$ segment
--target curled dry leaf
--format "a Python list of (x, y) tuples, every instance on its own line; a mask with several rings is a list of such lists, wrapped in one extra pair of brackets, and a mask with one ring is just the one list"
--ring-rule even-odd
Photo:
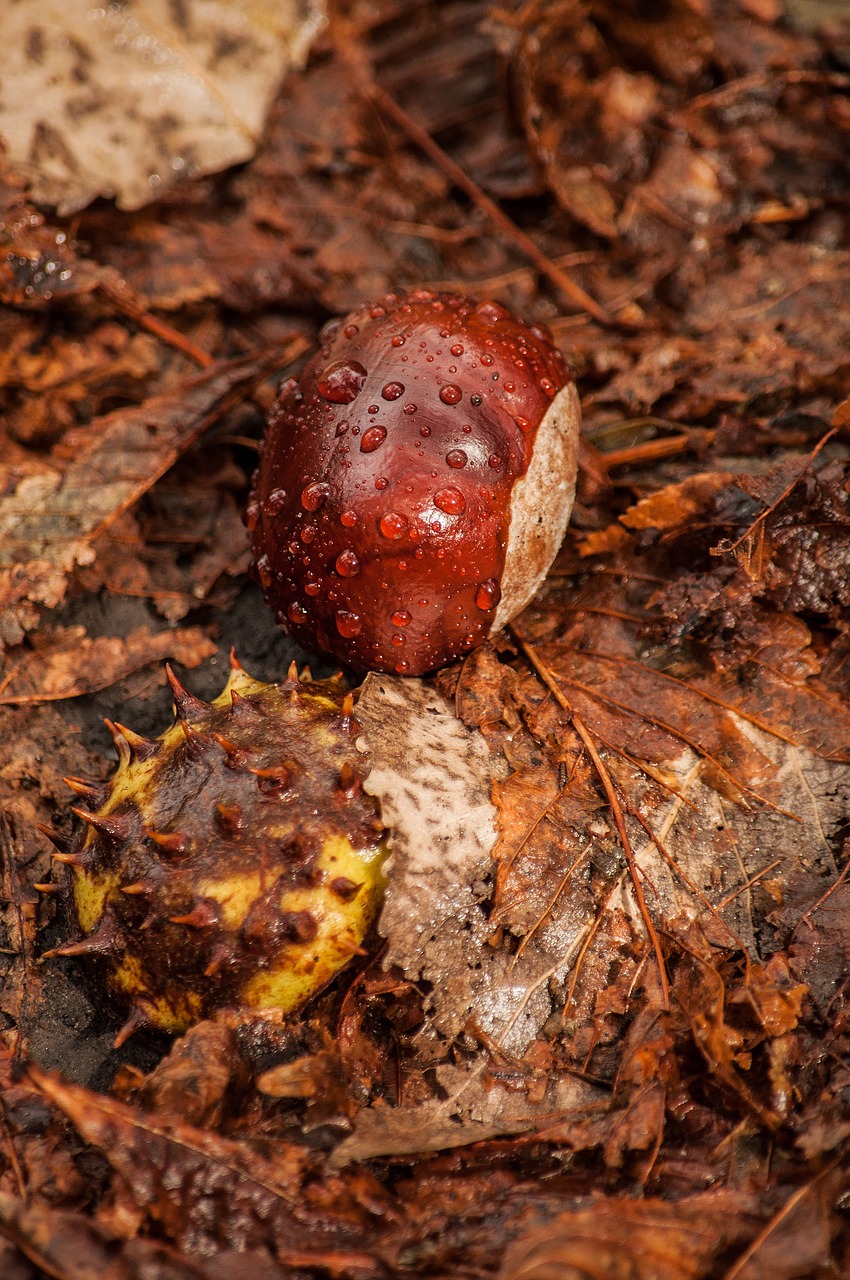
[[(106, 1226), (82, 1213), (52, 1208), (41, 1202), (31, 1205), (15, 1196), (0, 1192), (0, 1231), (44, 1274), (68, 1280), (89, 1280), (108, 1275), (111, 1280), (137, 1280), (142, 1276), (154, 1276), (159, 1280), (221, 1280), (220, 1258), (206, 1265), (195, 1256), (190, 1257), (162, 1243), (140, 1238), (123, 1240)], [(284, 1280), (287, 1273), (264, 1254), (240, 1253), (232, 1259), (235, 1275), (237, 1267), (258, 1280)], [(8, 1259), (0, 1244), (0, 1265), (7, 1280), (29, 1280), (35, 1273), (19, 1262), (20, 1255), (13, 1256), (11, 1244)]]
[[(268, 1156), (253, 1152), (249, 1147), (183, 1121), (147, 1114), (32, 1067), (31, 1080), (43, 1096), (63, 1112), (87, 1142), (101, 1151), (120, 1176), (139, 1208), (154, 1215), (165, 1234), (181, 1247), (210, 1253), (226, 1241), (246, 1248), (253, 1239), (270, 1240), (290, 1230), (309, 1160), (305, 1152), (291, 1145), (280, 1144)], [(220, 1201), (218, 1184), (228, 1186), (227, 1210)]]
[[(635, 1203), (601, 1196), (594, 1205), (575, 1209), (529, 1231), (510, 1247), (500, 1272), (500, 1280), (653, 1280), (698, 1280), (715, 1272), (715, 1266), (725, 1258), (746, 1257), (744, 1247), (764, 1224), (756, 1196), (720, 1189), (681, 1199), (675, 1206), (651, 1196)], [(824, 1205), (816, 1193), (779, 1223), (760, 1249), (752, 1268), (716, 1271), (717, 1276), (781, 1276), (785, 1280), (816, 1272), (829, 1259), (829, 1239)]]

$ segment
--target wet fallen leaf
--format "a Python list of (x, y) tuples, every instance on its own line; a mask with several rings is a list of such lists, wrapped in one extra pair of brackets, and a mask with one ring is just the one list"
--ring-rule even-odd
[(33, 650), (20, 656), (13, 651), (8, 656), (8, 670), (0, 686), (0, 706), (53, 701), (80, 696), (108, 687), (143, 666), (169, 659), (192, 668), (215, 652), (215, 646), (199, 628), (185, 628), (153, 635), (146, 627), (124, 637), (87, 636), (83, 627), (40, 629)]
[(38, 622), (41, 607), (53, 608), (64, 598), (68, 577), (77, 564), (90, 563), (94, 556), (91, 544), (104, 528), (143, 494), (246, 390), (287, 358), (279, 351), (237, 361), (204, 375), (176, 391), (153, 399), (137, 409), (118, 410), (93, 425), (88, 442), (63, 472), (51, 467), (19, 479), (13, 470), (6, 480), (7, 490), (0, 502), (0, 639), (16, 644)]

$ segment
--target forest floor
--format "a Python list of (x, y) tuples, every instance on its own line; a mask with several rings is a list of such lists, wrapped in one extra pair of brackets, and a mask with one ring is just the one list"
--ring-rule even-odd
[[(142, 142), (115, 159), (118, 200), (95, 199), (71, 161), (86, 43), (64, 43), (43, 174), (9, 153), (0, 177), (0, 842), (3, 876), (0, 946), (0, 1271), (6, 1280), (285, 1280), (447, 1276), (512, 1280), (790, 1280), (850, 1273), (850, 29), (843, 4), (742, 0), (541, 0), (492, 8), (475, 0), (353, 0), (335, 6), (304, 67), (286, 77), (248, 159), (217, 174), (187, 150), (141, 207)], [(289, 1019), (227, 1009), (177, 1039), (148, 1029), (113, 1047), (126, 1013), (83, 960), (41, 958), (72, 932), (64, 872), (40, 826), (73, 832), (67, 775), (106, 779), (115, 765), (105, 716), (155, 737), (170, 723), (166, 660), (199, 698), (221, 692), (231, 646), (254, 677), (280, 681), (293, 658), (321, 677), (334, 669), (280, 633), (252, 581), (241, 515), (274, 387), (302, 363), (324, 321), (391, 289), (424, 286), (495, 299), (548, 328), (576, 372), (585, 422), (577, 499), (564, 548), (534, 603), (497, 640), (423, 682), (408, 682), (395, 730), (414, 733), (420, 697), (444, 708), (447, 740), (475, 761), (497, 838), (492, 860), (422, 900), (401, 886), (365, 950), (317, 999)], [(35, 20), (25, 39), (34, 67), (58, 54)], [(115, 127), (93, 101), (86, 129)], [(192, 48), (191, 0), (175, 19)]]

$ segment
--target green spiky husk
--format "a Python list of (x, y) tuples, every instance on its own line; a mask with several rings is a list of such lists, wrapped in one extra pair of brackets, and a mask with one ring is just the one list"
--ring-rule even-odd
[(132, 1024), (145, 1022), (169, 1031), (181, 1031), (220, 1008), (239, 1005), (291, 1011), (321, 989), (361, 946), (382, 896), (385, 838), (376, 802), (362, 792), (363, 758), (354, 745), (358, 730), (351, 700), (339, 681), (299, 680), (293, 669), (280, 685), (261, 685), (234, 662), (225, 691), (209, 705), (196, 700), (173, 681), (177, 720), (153, 743), (113, 725), (120, 760), (115, 776), (87, 811), (76, 809), (87, 827), (67, 861), (82, 939), (57, 950), (61, 955), (92, 953), (103, 957), (111, 987), (133, 1006)]

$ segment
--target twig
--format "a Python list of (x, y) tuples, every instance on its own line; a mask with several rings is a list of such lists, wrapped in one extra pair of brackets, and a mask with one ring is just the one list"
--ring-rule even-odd
[(629, 465), (643, 464), (673, 457), (686, 452), (691, 448), (705, 444), (715, 433), (707, 431), (702, 438), (695, 440), (692, 434), (682, 434), (675, 436), (658, 438), (625, 448), (608, 452), (602, 451), (602, 459), (608, 469)]
[[(794, 739), (771, 726), (769, 723), (735, 705), (717, 697), (680, 678), (624, 656), (606, 653), (595, 649), (590, 653), (575, 646), (559, 646), (571, 652), (616, 665), (621, 665), (687, 689), (703, 700), (735, 714), (763, 731), (792, 746), (798, 745)], [(586, 610), (591, 613), (599, 610)]]
[(572, 874), (585, 858), (592, 846), (589, 842), (579, 853), (565, 872), (549, 904), (545, 910), (539, 917), (529, 932), (523, 936), (510, 965), (510, 971), (514, 969), (526, 947), (533, 936), (544, 923), (553, 911), (559, 898)]
[(834, 1171), (842, 1158), (840, 1155), (834, 1159), (819, 1173), (807, 1183), (795, 1191), (758, 1234), (730, 1268), (724, 1274), (721, 1280), (737, 1280), (748, 1263), (787, 1216), (817, 1184)]
[(639, 911), (656, 957), (661, 987), (663, 1008), (669, 1009), (669, 985), (665, 963), (657, 931), (649, 913), (621, 806), (612, 779), (597, 749), (592, 736), (563, 693), (553, 675), (513, 626), (511, 631), (529, 662), (563, 709), (571, 716), (571, 722), (586, 748), (605, 792), (621, 842)]
[(722, 910), (738, 897), (756, 884), (767, 874), (781, 864), (782, 858), (777, 858), (759, 871), (746, 880), (717, 904), (717, 911)]
[(811, 917), (846, 880), (850, 872), (850, 860), (849, 858), (840, 874), (834, 882), (808, 910), (803, 915), (800, 919), (799, 924), (807, 923)]
[(782, 808), (746, 785), (727, 769), (694, 738), (670, 723), (647, 713), (640, 709), (602, 693), (590, 686), (564, 675), (561, 678), (565, 684), (594, 700), (601, 702), (633, 716), (666, 732), (686, 744), (697, 755), (705, 759), (740, 792), (742, 796), (750, 796), (758, 803), (782, 815), (798, 822), (802, 821), (800, 816)]
[(210, 368), (215, 362), (214, 357), (171, 325), (149, 312), (141, 300), (130, 287), (122, 280), (120, 284), (105, 282), (100, 286), (103, 293), (125, 314), (172, 347), (180, 351), (202, 368)]
[(14, 1136), (9, 1121), (5, 1101), (0, 1094), (0, 1122), (6, 1143), (8, 1160), (13, 1172), (19, 1195), (22, 1200), (27, 1200), (27, 1184), (14, 1141)]
[(603, 325), (610, 326), (614, 324), (613, 317), (575, 282), (562, 268), (558, 267), (448, 155), (420, 125), (384, 91), (375, 84), (369, 88), (369, 96), (382, 113), (391, 118), (452, 182), (464, 192), (541, 272), (546, 275), (567, 298)]
[(769, 505), (752, 523), (736, 541), (730, 544), (724, 539), (715, 546), (710, 548), (710, 554), (716, 557), (734, 552), (744, 543), (781, 504), (790, 494), (806, 473), (818, 455), (828, 442), (840, 430), (840, 424), (831, 428), (821, 439), (807, 457), (800, 471), (774, 502)]

